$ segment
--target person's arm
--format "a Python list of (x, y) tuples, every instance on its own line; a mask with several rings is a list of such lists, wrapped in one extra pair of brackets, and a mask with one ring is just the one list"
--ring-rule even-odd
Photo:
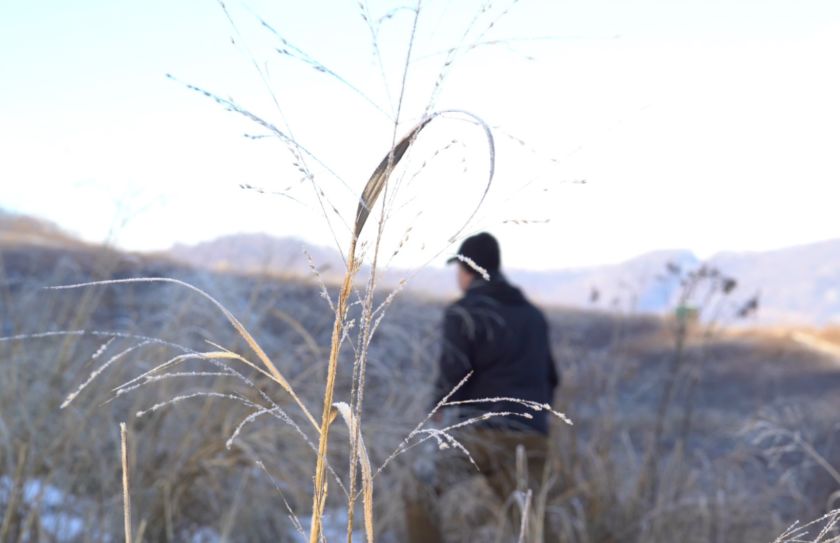
[(553, 356), (550, 335), (550, 331), (547, 320), (545, 320), (546, 332), (546, 343), (548, 360), (549, 382), (552, 393), (553, 394), (556, 389), (561, 383), (561, 378), (557, 368), (556, 362)]
[[(440, 402), (473, 368), (471, 359), (472, 355), (471, 336), (470, 332), (471, 316), (461, 306), (451, 306), (445, 311), (443, 326), (443, 339), (439, 361), (439, 369), (435, 385), (434, 400), (433, 406)], [(451, 399), (457, 399), (460, 391), (454, 394)]]
[(549, 379), (550, 387), (553, 392), (560, 384), (560, 376), (556, 366), (556, 362), (552, 354), (550, 343), (549, 342), (548, 351)]

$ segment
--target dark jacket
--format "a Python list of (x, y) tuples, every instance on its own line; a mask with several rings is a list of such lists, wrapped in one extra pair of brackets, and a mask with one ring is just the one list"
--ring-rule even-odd
[[(547, 321), (542, 313), (524, 297), (520, 290), (510, 285), (500, 274), (489, 281), (476, 279), (461, 299), (447, 307), (444, 317), (443, 330), (444, 338), (436, 387), (436, 401), (440, 401), (472, 370), (472, 375), (462, 387), (449, 398), (448, 402), (487, 398), (506, 397), (550, 404), (559, 379), (549, 344)], [(534, 411), (511, 402), (490, 402), (459, 406), (462, 416), (467, 417), (489, 412), (508, 411), (531, 414), (533, 418), (512, 417), (496, 418), (482, 422), (482, 426), (499, 426), (548, 433), (547, 411)]]

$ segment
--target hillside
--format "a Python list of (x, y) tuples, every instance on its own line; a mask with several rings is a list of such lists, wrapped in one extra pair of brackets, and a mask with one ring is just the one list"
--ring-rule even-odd
[(818, 325), (840, 322), (840, 239), (761, 253), (720, 253), (711, 260), (741, 280), (744, 285), (761, 292), (762, 304), (762, 318), (765, 322), (782, 323), (808, 323)]
[[(283, 501), (304, 518), (310, 504), (313, 432), (300, 410), (274, 381), (245, 365), (230, 366), (223, 360), (183, 360), (120, 396), (113, 389), (178, 356), (221, 346), (250, 357), (248, 348), (215, 305), (180, 284), (140, 283), (62, 291), (42, 290), (43, 286), (128, 277), (173, 277), (205, 290), (241, 320), (311, 411), (320, 405), (333, 314), (316, 281), (272, 274), (243, 274), (186, 265), (167, 258), (131, 255), (90, 246), (61, 248), (17, 242), (0, 246), (0, 429), (0, 510), (9, 510), (15, 486), (29, 490), (10, 516), (13, 531), (35, 524), (47, 540), (76, 542), (84, 525), (93, 541), (117, 540), (122, 529), (116, 427), (125, 420), (135, 441), (132, 453), (133, 503), (150, 541), (221, 541), (230, 532), (243, 542), (296, 541)], [(815, 455), (829, 465), (840, 466), (835, 421), (840, 399), (840, 361), (825, 343), (836, 341), (836, 330), (791, 337), (791, 330), (706, 333), (690, 328), (683, 348), (677, 350), (673, 320), (574, 308), (553, 308), (547, 311), (554, 355), (563, 380), (554, 405), (572, 418), (574, 426), (556, 425), (553, 435), (557, 491), (549, 500), (550, 517), (562, 526), (580, 526), (592, 543), (627, 541), (627, 529), (638, 531), (637, 541), (685, 540), (689, 542), (767, 543), (795, 519), (817, 517), (838, 487)], [(363, 431), (371, 461), (378, 466), (427, 413), (439, 346), (442, 302), (407, 294), (396, 298), (370, 346)], [(432, 442), (398, 458), (376, 481), (379, 542), (401, 542), (401, 494), (419, 459), (434, 458), (438, 451)], [(454, 492), (440, 497), (455, 516), (491, 526), (486, 493), (478, 486), (465, 495)], [(347, 341), (339, 366), (337, 399), (347, 400), (352, 376), (353, 341)], [(255, 409), (234, 399), (275, 403), (289, 419), (262, 417), (237, 430)], [(338, 428), (330, 449), (331, 462), (346, 485), (346, 433)], [(643, 482), (653, 474), (659, 482), (651, 502), (640, 494)], [(671, 375), (677, 390), (665, 411), (658, 406)], [(663, 413), (663, 433), (655, 448), (650, 446), (658, 414)], [(61, 402), (90, 379), (89, 383), (65, 410)], [(647, 264), (636, 262), (640, 274)]]
[(8, 246), (13, 245), (62, 247), (72, 246), (77, 248), (85, 244), (79, 240), (65, 232), (58, 226), (43, 219), (8, 212), (0, 208), (0, 245)]
[(193, 245), (177, 244), (168, 251), (169, 255), (179, 260), (192, 265), (218, 271), (237, 270), (248, 273), (273, 273), (283, 275), (291, 275), (306, 276), (312, 274), (307, 252), (320, 273), (328, 277), (338, 277), (344, 270), (344, 261), (335, 249), (310, 245), (293, 238), (278, 238), (263, 234), (239, 234), (226, 236)]
[[(766, 252), (722, 252), (714, 255), (706, 262), (739, 281), (737, 292), (740, 300), (759, 293), (760, 308), (751, 323), (763, 325), (823, 326), (840, 323), (840, 239)], [(689, 251), (672, 250), (649, 253), (615, 265), (547, 271), (507, 270), (510, 279), (522, 287), (532, 299), (546, 305), (665, 314), (673, 309), (680, 290), (679, 281), (665, 272), (668, 264), (676, 264), (686, 270), (696, 268), (702, 262)], [(326, 281), (338, 281), (344, 269), (344, 261), (334, 248), (310, 245), (293, 238), (279, 238), (263, 234), (235, 234), (192, 245), (175, 245), (170, 250), (153, 256), (219, 272), (234, 270), (240, 273), (263, 273), (312, 280), (312, 264)], [(83, 249), (91, 247), (46, 220), (0, 211), (0, 245)], [(447, 299), (458, 295), (451, 270), (433, 266), (417, 271), (389, 269), (380, 271), (380, 285), (393, 288), (405, 277), (412, 276), (407, 289), (440, 299)]]

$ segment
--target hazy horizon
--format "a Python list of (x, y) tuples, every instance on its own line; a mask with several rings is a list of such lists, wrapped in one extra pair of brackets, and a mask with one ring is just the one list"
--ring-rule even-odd
[[(639, 253), (620, 260), (586, 263), (563, 267), (539, 268), (519, 266), (516, 261), (510, 262), (506, 255), (506, 248), (502, 247), (504, 268), (515, 272), (563, 272), (594, 269), (621, 265), (641, 258), (672, 253), (686, 253), (700, 261), (707, 261), (716, 257), (762, 255), (840, 242), (840, 237), (811, 241), (801, 244), (783, 246), (759, 250), (737, 250), (722, 248), (707, 254), (701, 254), (687, 247), (662, 247)], [(285, 235), (277, 235), (266, 232), (254, 231), (228, 232), (212, 238), (190, 242), (176, 241), (169, 246), (147, 249), (134, 249), (123, 247), (118, 243), (109, 245), (122, 251), (153, 255), (176, 252), (180, 249), (189, 249), (229, 238), (260, 236), (270, 241), (288, 241), (300, 243), (301, 248), (314, 248), (331, 251), (338, 255), (335, 248), (325, 243), (321, 244), (309, 242), (302, 236), (293, 234)], [(108, 240), (91, 240), (80, 237), (78, 233), (64, 227), (48, 218), (30, 214), (24, 214), (0, 207), (0, 213), (5, 212), (45, 222), (59, 228), (61, 232), (79, 240), (96, 245), (102, 244)], [(438, 270), (447, 269), (446, 259), (449, 255), (445, 254), (423, 266)]]
[[(467, 231), (490, 230), (498, 235), (511, 262), (524, 269), (556, 269), (613, 263), (664, 248), (687, 249), (704, 258), (718, 251), (764, 251), (840, 237), (840, 224), (834, 218), (840, 167), (834, 156), (840, 145), (840, 73), (829, 69), (840, 46), (840, 4), (827, 1), (728, 2), (720, 5), (697, 0), (666, 7), (650, 0), (577, 4), (533, 0), (488, 14), (499, 19), (490, 31), (463, 35), (479, 4), (424, 3), (398, 135), (422, 116), (448, 48), (476, 39), (483, 45), (461, 51), (435, 103), (435, 109), (467, 109), (485, 119), (496, 132), (496, 179), (482, 211)], [(405, 60), (410, 18), (397, 14), (381, 23), (382, 68), (370, 48), (370, 34), (354, 2), (228, 5), (234, 28), (215, 2), (158, 2), (132, 6), (87, 1), (67, 6), (60, 3), (6, 6), (0, 19), (0, 55), (9, 83), (0, 89), (4, 158), (0, 171), (5, 187), (0, 206), (46, 217), (89, 241), (109, 240), (128, 250), (164, 249), (177, 242), (194, 243), (241, 230), (304, 238), (308, 243), (343, 246), (361, 187), (392, 141), (394, 127), (390, 119)], [(445, 241), (476, 201), (488, 165), (481, 132), (457, 120), (443, 120), (426, 135), (414, 166), (445, 141), (459, 140), (454, 153), (423, 173), (419, 187), (405, 195), (406, 212), (395, 216), (388, 248), (398, 242), (407, 224), (415, 225), (414, 238), (399, 255), (409, 266), (435, 260), (450, 249)], [(181, 82), (199, 85), (237, 102), (288, 129), (337, 173), (317, 172), (320, 185), (341, 214), (325, 222), (310, 187), (301, 183), (285, 148), (274, 141), (242, 138), (243, 133), (263, 135), (260, 128), (184, 87)], [(290, 41), (350, 82), (358, 93), (302, 63), (277, 54), (280, 40), (261, 24), (256, 12)], [(283, 193), (290, 198), (239, 189), (241, 183)], [(370, 10), (382, 17), (387, 5), (373, 2)]]

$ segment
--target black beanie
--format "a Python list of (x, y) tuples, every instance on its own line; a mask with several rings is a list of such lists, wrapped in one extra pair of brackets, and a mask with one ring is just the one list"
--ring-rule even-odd
[[(488, 233), (482, 232), (464, 240), (458, 251), (458, 255), (465, 257), (471, 260), (478, 266), (484, 269), (492, 276), (498, 273), (501, 264), (500, 259), (500, 250), (498, 242), (495, 237)], [(461, 260), (456, 256), (448, 259), (447, 263), (451, 263)]]

